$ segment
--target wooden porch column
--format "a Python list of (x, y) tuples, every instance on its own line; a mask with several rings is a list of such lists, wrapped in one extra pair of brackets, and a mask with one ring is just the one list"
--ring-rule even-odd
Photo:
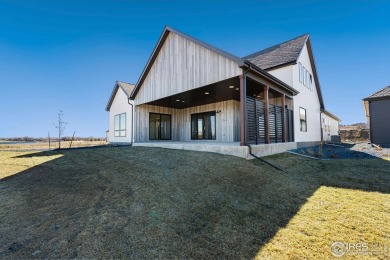
[(244, 76), (243, 74), (239, 76), (240, 82), (240, 146), (245, 146), (245, 140), (246, 126), (245, 128), (246, 118), (245, 106), (246, 100), (246, 85), (244, 82)]
[(264, 88), (264, 93), (265, 111), (265, 124), (266, 134), (265, 132), (266, 138), (266, 143), (268, 144), (270, 143), (269, 128), (269, 87), (265, 85)]
[(287, 130), (286, 127), (286, 123), (285, 110), (286, 112), (285, 104), (286, 106), (285, 99), (285, 94), (282, 94), (282, 121), (283, 137), (283, 142), (286, 142), (287, 138), (286, 137)]

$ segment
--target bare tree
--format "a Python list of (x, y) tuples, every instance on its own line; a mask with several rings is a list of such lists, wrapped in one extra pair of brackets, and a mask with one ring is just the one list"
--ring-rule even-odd
[(67, 122), (65, 122), (62, 120), (63, 112), (64, 111), (60, 110), (58, 112), (58, 119), (57, 124), (54, 124), (54, 125), (58, 132), (58, 138), (59, 148), (57, 149), (61, 149), (61, 138), (65, 130)]

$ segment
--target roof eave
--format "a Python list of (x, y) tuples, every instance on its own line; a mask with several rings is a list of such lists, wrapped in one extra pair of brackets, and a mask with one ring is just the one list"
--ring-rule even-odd
[(284, 82), (280, 80), (266, 71), (260, 68), (251, 62), (247, 60), (244, 60), (244, 66), (249, 66), (249, 68), (258, 73), (272, 82), (275, 83), (280, 86), (291, 92), (294, 96), (295, 95), (299, 94), (299, 91), (290, 86)]
[(341, 119), (336, 116), (328, 111), (324, 110), (322, 110), (323, 113), (327, 115), (340, 122), (341, 122)]
[(109, 112), (111, 106), (114, 98), (118, 89), (119, 85), (118, 87), (118, 81), (116, 81), (114, 85), (114, 87), (111, 94), (106, 106), (106, 109), (105, 110)]
[(363, 99), (363, 101), (372, 101), (385, 100), (389, 100), (390, 98), (390, 96), (383, 96), (381, 97), (368, 97)]
[(287, 62), (285, 63), (270, 67), (264, 69), (265, 71), (269, 71), (273, 70), (278, 69), (292, 65), (293, 65), (297, 64), (297, 60), (295, 60), (293, 61)]
[(105, 110), (109, 112), (111, 106), (117, 92), (119, 88), (124, 92), (128, 99), (130, 99), (130, 96), (123, 88), (119, 83), (119, 81), (116, 81), (116, 82), (114, 86), (113, 90), (110, 97)]
[(316, 67), (313, 53), (311, 44), (310, 37), (307, 37), (305, 44), (307, 45), (309, 56), (310, 57), (313, 74), (316, 86), (316, 88), (320, 103), (320, 107), (321, 109), (325, 109), (325, 107), (324, 103), (321, 89), (318, 77), (318, 75)]

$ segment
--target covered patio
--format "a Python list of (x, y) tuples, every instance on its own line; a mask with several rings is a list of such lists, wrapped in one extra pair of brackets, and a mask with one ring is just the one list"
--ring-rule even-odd
[[(137, 133), (134, 145), (156, 147), (218, 152), (219, 153), (236, 155), (248, 159), (248, 153), (246, 145), (259, 145), (282, 144), (294, 141), (293, 122), (293, 103), (292, 96), (297, 93), (292, 88), (275, 78), (266, 78), (258, 71), (247, 71), (241, 75), (211, 84), (141, 104), (136, 106)], [(281, 150), (285, 151), (286, 146), (279, 145), (274, 147), (285, 147)], [(271, 146), (262, 150), (272, 150)]]

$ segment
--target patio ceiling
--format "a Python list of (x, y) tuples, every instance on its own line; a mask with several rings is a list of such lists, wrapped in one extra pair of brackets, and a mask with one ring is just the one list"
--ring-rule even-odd
[(240, 100), (239, 81), (239, 77), (235, 77), (205, 86), (164, 98), (150, 102), (148, 104), (157, 106), (168, 107), (177, 109), (181, 109), (213, 103), (229, 100)]

